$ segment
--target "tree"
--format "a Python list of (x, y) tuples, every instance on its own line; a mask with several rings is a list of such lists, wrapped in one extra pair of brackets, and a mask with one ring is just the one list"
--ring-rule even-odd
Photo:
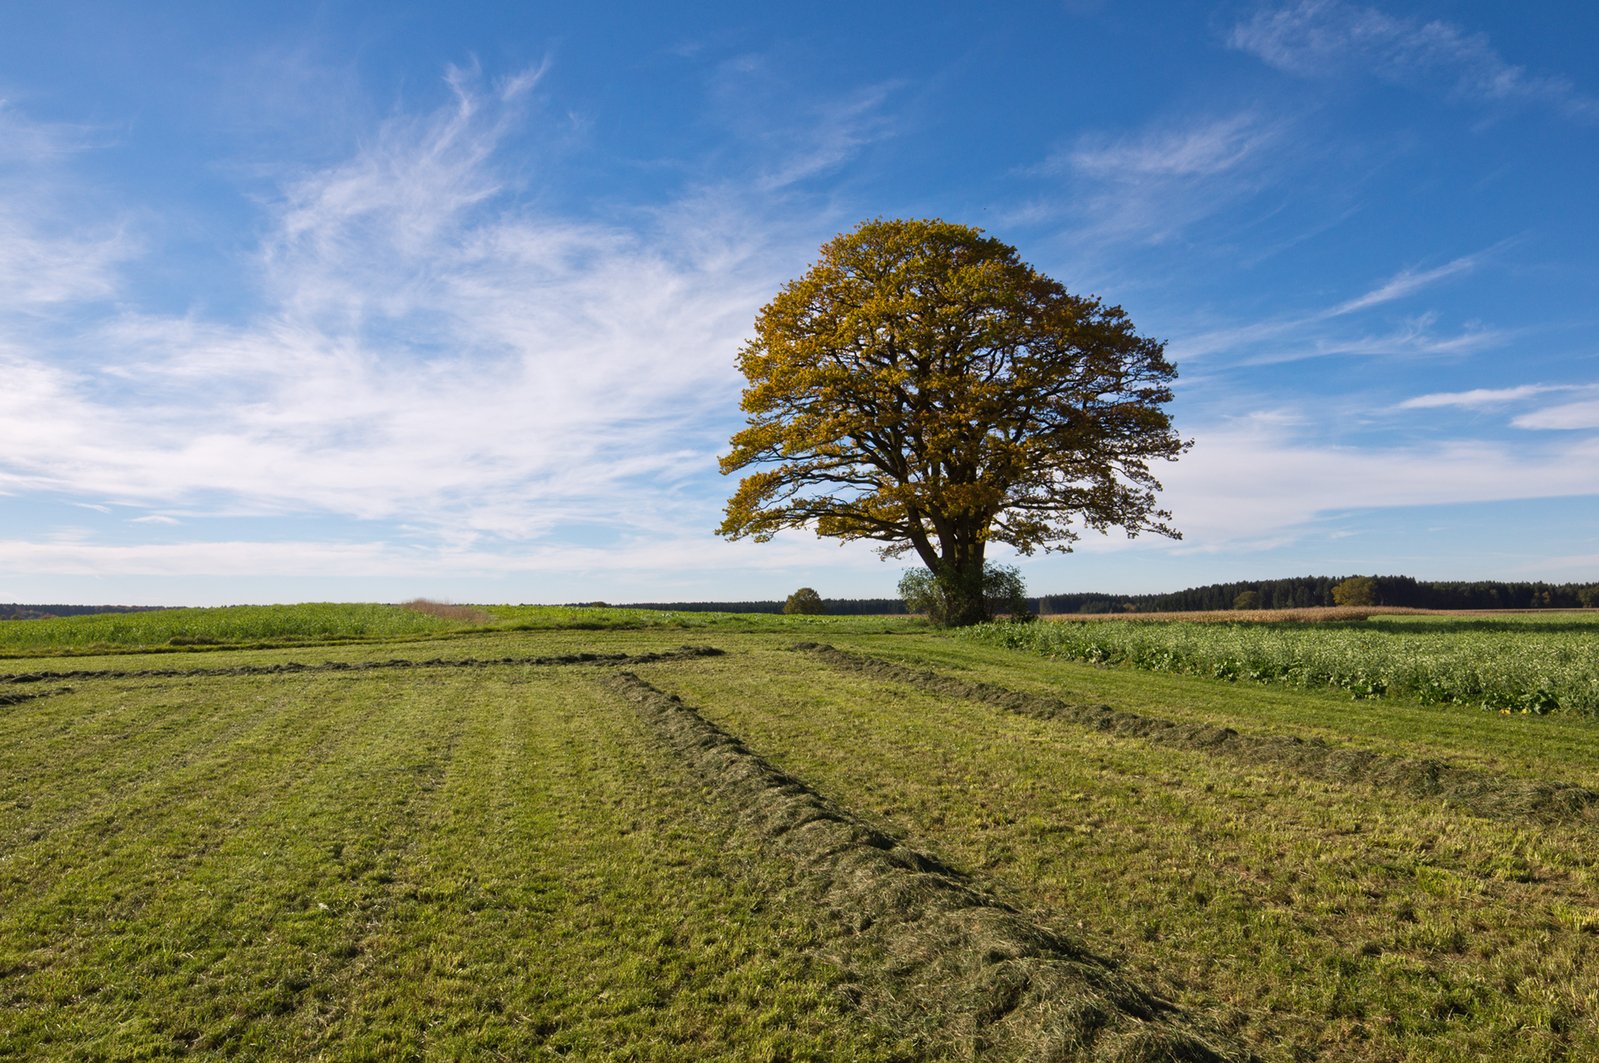
[(983, 584), (987, 547), (997, 541), (1021, 552), (1068, 550), (1084, 528), (1179, 536), (1158, 507), (1151, 461), (1175, 459), (1186, 448), (1163, 409), (1176, 373), (1159, 342), (1138, 335), (1122, 309), (1071, 293), (1020, 260), (1016, 249), (968, 227), (935, 221), (877, 219), (831, 240), (806, 274), (786, 284), (755, 320), (755, 335), (739, 352), (747, 427), (735, 434), (720, 467), (726, 475), (749, 468), (727, 505), (720, 534), (766, 541), (783, 529), (810, 527), (820, 536), (874, 541), (885, 558), (913, 552), (940, 584), (953, 625), (987, 618)]
[[(983, 596), (988, 613), (1004, 613), (1013, 621), (1024, 622), (1034, 620), (1022, 578), (1016, 567), (985, 562), (983, 578)], [(942, 625), (949, 623), (949, 612), (954, 605), (946, 595), (944, 583), (929, 569), (910, 569), (905, 572), (897, 587), (909, 613), (926, 615), (933, 623)]]
[(827, 613), (823, 600), (817, 591), (808, 587), (801, 587), (793, 593), (786, 599), (783, 609), (785, 615), (821, 615)]
[(1252, 589), (1239, 592), (1234, 599), (1232, 609), (1237, 610), (1257, 610), (1261, 608), (1261, 600), (1259, 592)]
[(1376, 581), (1373, 577), (1363, 576), (1355, 576), (1343, 580), (1333, 586), (1331, 590), (1334, 603), (1339, 606), (1369, 606), (1377, 604), (1377, 592)]

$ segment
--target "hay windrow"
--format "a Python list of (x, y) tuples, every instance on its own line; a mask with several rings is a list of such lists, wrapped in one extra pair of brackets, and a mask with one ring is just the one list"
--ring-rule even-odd
[(243, 665), (221, 668), (46, 671), (0, 675), (0, 684), (19, 684), (76, 679), (130, 679), (247, 676), (290, 674), (312, 672), (357, 672), (382, 669), (435, 668), (474, 668), (515, 666), (538, 667), (590, 664), (624, 666), (723, 654), (724, 650), (706, 646), (685, 646), (678, 649), (638, 654), (613, 653), (607, 654), (585, 652), (567, 655), (478, 658), (395, 659), (352, 662), (330, 661), (312, 663), (284, 662), (267, 665)]
[(1217, 752), (1246, 763), (1289, 768), (1305, 776), (1329, 782), (1366, 784), (1424, 798), (1440, 798), (1475, 815), (1550, 823), (1599, 823), (1599, 792), (1572, 783), (1504, 777), (1430, 758), (1408, 758), (1293, 736), (1245, 734), (1231, 728), (1199, 723), (1182, 723), (1116, 710), (1104, 705), (1081, 705), (972, 680), (967, 680), (814, 643), (800, 643), (794, 649), (813, 654), (838, 669), (911, 686), (937, 695), (980, 702), (1033, 718), (1058, 720), (1176, 748)]
[(50, 690), (34, 691), (22, 693), (0, 693), (0, 707), (12, 706), (39, 699), (69, 693), (73, 690), (70, 686)]
[(740, 827), (795, 864), (795, 887), (822, 909), (871, 962), (857, 973), (862, 1004), (935, 1047), (953, 1048), (968, 1059), (1216, 1060), (1250, 1058), (1246, 1051), (1200, 1029), (1173, 1006), (1125, 980), (1110, 963), (973, 887), (960, 873), (872, 828), (767, 762), (685, 704), (625, 671), (609, 681), (618, 694), (637, 706), (711, 790), (739, 811)]

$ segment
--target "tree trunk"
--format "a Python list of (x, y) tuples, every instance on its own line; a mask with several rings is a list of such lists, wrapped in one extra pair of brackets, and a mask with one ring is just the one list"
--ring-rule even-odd
[(967, 626), (988, 621), (991, 617), (984, 591), (984, 564), (980, 559), (973, 563), (969, 562), (964, 566), (946, 564), (938, 575), (938, 580), (945, 602), (944, 626), (953, 627)]

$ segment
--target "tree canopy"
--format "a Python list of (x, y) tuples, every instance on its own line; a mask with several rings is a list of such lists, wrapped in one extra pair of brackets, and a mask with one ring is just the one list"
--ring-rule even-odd
[(1335, 604), (1341, 606), (1368, 606), (1378, 604), (1376, 579), (1368, 576), (1354, 576), (1343, 580), (1332, 587), (1331, 592)]
[(720, 534), (766, 541), (783, 529), (810, 527), (821, 536), (874, 541), (886, 557), (913, 551), (946, 588), (953, 624), (986, 618), (982, 583), (987, 545), (999, 541), (1019, 551), (1068, 550), (1084, 528), (1179, 536), (1157, 504), (1152, 461), (1175, 459), (1185, 448), (1165, 411), (1175, 374), (1160, 342), (1138, 335), (1122, 309), (1076, 294), (1021, 261), (1016, 249), (973, 228), (934, 220), (875, 220), (831, 240), (807, 273), (785, 285), (756, 318), (754, 336), (739, 353), (748, 426), (733, 436), (722, 472), (748, 470), (727, 505)]
[(809, 587), (801, 587), (786, 598), (782, 612), (787, 615), (821, 615), (827, 613), (825, 603), (817, 591)]

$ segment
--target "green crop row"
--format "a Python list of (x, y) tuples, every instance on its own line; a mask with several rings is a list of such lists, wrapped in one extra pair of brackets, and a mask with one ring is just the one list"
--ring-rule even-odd
[(1334, 625), (1106, 621), (1100, 622), (983, 625), (963, 633), (975, 641), (1067, 659), (1237, 681), (1276, 683), (1303, 689), (1338, 688), (1357, 698), (1396, 696), (1426, 704), (1478, 706), (1498, 711), (1542, 714), (1557, 710), (1599, 716), (1599, 627), (1582, 622), (1525, 626), (1464, 621), (1423, 625), (1377, 623)]

